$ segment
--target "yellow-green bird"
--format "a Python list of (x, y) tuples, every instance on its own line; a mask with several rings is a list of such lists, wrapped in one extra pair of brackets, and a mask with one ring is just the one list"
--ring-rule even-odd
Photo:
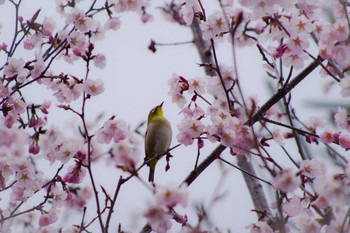
[(171, 126), (168, 120), (164, 117), (163, 113), (162, 106), (164, 102), (154, 108), (149, 112), (148, 119), (147, 129), (145, 137), (145, 160), (150, 168), (149, 177), (149, 182), (154, 182), (154, 177), (155, 167), (158, 161), (168, 150), (171, 143), (172, 137), (172, 131)]

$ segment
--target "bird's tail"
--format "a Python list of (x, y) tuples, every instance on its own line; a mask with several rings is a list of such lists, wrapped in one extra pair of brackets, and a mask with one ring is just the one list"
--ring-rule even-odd
[(158, 161), (157, 159), (154, 159), (150, 161), (148, 165), (150, 169), (148, 181), (153, 183), (154, 182), (154, 178), (155, 168)]
[(153, 183), (154, 181), (154, 177), (155, 167), (150, 167), (150, 169), (148, 181)]

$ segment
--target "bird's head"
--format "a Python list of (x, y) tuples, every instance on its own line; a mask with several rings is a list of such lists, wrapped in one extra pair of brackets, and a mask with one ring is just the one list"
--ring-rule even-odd
[(156, 119), (163, 118), (163, 112), (162, 107), (164, 102), (164, 100), (161, 104), (155, 107), (149, 112), (148, 119), (148, 124), (152, 121)]

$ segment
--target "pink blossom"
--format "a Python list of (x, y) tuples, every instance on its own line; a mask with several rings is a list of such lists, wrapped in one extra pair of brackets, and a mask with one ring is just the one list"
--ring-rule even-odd
[(43, 21), (43, 34), (46, 36), (51, 36), (56, 27), (56, 23), (52, 17), (45, 17)]
[(78, 146), (77, 144), (72, 141), (68, 141), (57, 145), (56, 146), (54, 151), (56, 159), (62, 162), (62, 164), (64, 164), (68, 162), (75, 154), (77, 152)]
[(35, 48), (40, 46), (42, 44), (43, 40), (42, 35), (38, 33), (35, 34), (26, 39), (23, 43), (24, 48), (28, 50), (31, 50)]
[(63, 144), (64, 140), (65, 141), (63, 136), (61, 132), (57, 129), (53, 128), (49, 128), (45, 134), (41, 136), (40, 140), (39, 141), (39, 145), (44, 155), (44, 158), (48, 160), (52, 166), (56, 159), (55, 152), (56, 150), (58, 145)]
[(348, 230), (345, 231), (343, 226), (343, 222), (340, 217), (339, 219), (332, 219), (328, 225), (326, 225), (325, 230), (326, 228), (325, 233), (339, 233), (348, 232)]
[(47, 100), (45, 100), (41, 105), (40, 110), (41, 108), (42, 113), (47, 114), (48, 114), (48, 107), (49, 109), (51, 105), (51, 101)]
[(120, 141), (117, 143), (113, 144), (112, 150), (111, 153), (111, 158), (113, 162), (120, 166), (125, 170), (130, 170), (134, 169), (139, 159), (139, 154), (140, 152), (138, 146), (140, 143), (137, 139), (137, 138), (132, 135), (129, 136), (129, 137), (124, 140)]
[(329, 205), (327, 198), (322, 195), (319, 195), (315, 201), (311, 203), (313, 204), (311, 205), (314, 205), (319, 208), (324, 209), (330, 206)]
[(0, 135), (1, 133), (2, 137), (0, 137), (0, 147), (5, 147), (9, 148), (13, 145), (17, 145), (16, 144), (19, 139), (21, 139), (19, 135), (21, 134), (17, 134), (16, 131), (8, 129), (7, 129), (1, 125), (0, 130)]
[(87, 152), (85, 150), (86, 148), (85, 147), (82, 149), (77, 150), (77, 151), (74, 156), (77, 159), (81, 162), (83, 163), (81, 164), (87, 165), (88, 163), (88, 159)]
[(85, 16), (76, 20), (74, 24), (77, 29), (84, 33), (91, 31), (97, 30), (96, 29), (98, 24), (94, 19), (90, 17)]
[(300, 181), (299, 181), (297, 176), (295, 174), (294, 175), (290, 169), (284, 169), (283, 171), (274, 178), (272, 183), (275, 188), (282, 191), (286, 193), (294, 191), (299, 185)]
[(189, 194), (187, 189), (187, 185), (181, 185), (179, 188), (178, 185), (174, 183), (171, 183), (167, 186), (160, 186), (156, 188), (155, 196), (156, 202), (158, 206), (165, 206), (169, 208), (173, 208), (177, 205), (179, 204), (183, 206), (184, 207), (186, 207), (188, 202), (188, 196)]
[(26, 106), (26, 104), (22, 98), (18, 98), (14, 99), (10, 98), (9, 103), (13, 104), (12, 105), (12, 113), (15, 114), (21, 114), (25, 112), (27, 104)]
[(102, 80), (100, 79), (93, 80), (91, 79), (87, 79), (83, 84), (83, 89), (87, 95), (95, 96), (101, 94), (104, 90), (104, 85)]
[(1, 160), (0, 161), (0, 189), (2, 189), (6, 187), (6, 184), (9, 178), (14, 172), (12, 166), (12, 161), (10, 159), (4, 158)]
[(182, 16), (184, 21), (185, 21), (186, 25), (191, 25), (194, 17), (194, 12), (198, 12), (200, 11), (200, 7), (197, 1), (191, 0), (185, 0), (179, 2), (179, 5), (182, 5), (180, 12)]
[(58, 102), (62, 103), (65, 102), (65, 103), (69, 103), (79, 98), (82, 93), (83, 89), (83, 85), (81, 83), (77, 83), (76, 80), (71, 79), (70, 81), (69, 79), (69, 83), (62, 83), (57, 87), (59, 87), (57, 91), (53, 95), (57, 98)]
[(31, 71), (32, 78), (35, 79), (39, 77), (41, 77), (39, 76), (43, 74), (42, 73), (46, 68), (45, 63), (41, 57), (39, 58), (37, 58), (37, 60), (34, 64), (34, 66), (32, 70)]
[(350, 96), (350, 78), (349, 76), (345, 76), (344, 79), (343, 77), (339, 83), (341, 90), (340, 92), (343, 97), (347, 97)]
[(85, 37), (83, 33), (77, 31), (73, 31), (68, 37), (68, 42), (73, 50), (76, 49), (80, 54), (84, 54), (87, 49), (88, 45), (88, 44)]
[(333, 141), (333, 133), (330, 131), (327, 130), (321, 134), (320, 137), (321, 141), (325, 143), (332, 143)]
[(310, 160), (304, 160), (300, 162), (300, 170), (302, 174), (310, 178), (314, 178), (323, 174), (324, 174), (325, 170), (325, 166), (323, 162), (316, 158), (314, 158)]
[(189, 86), (188, 93), (193, 94), (195, 92), (201, 95), (205, 93), (205, 82), (202, 78), (198, 78), (196, 79), (192, 79), (188, 80)]
[(309, 209), (308, 208), (309, 201), (305, 204), (305, 200), (309, 200), (308, 199), (301, 199), (297, 196), (293, 196), (293, 197), (284, 203), (283, 204), (283, 212), (288, 215), (288, 217), (304, 216), (302, 217), (312, 216), (312, 211)]
[(308, 48), (309, 46), (308, 38), (305, 35), (301, 34), (295, 34), (297, 35), (289, 39), (286, 43), (287, 47), (292, 51), (290, 52), (297, 53), (302, 53), (303, 50)]
[(349, 36), (349, 30), (347, 22), (342, 21), (344, 20), (340, 20), (338, 21), (337, 21), (330, 27), (331, 31), (330, 33), (334, 39), (340, 42), (345, 41)]
[(22, 188), (24, 187), (19, 187), (18, 185), (14, 185), (11, 190), (11, 194), (10, 196), (12, 201), (26, 201), (31, 195), (32, 194), (28, 191), (31, 189)]
[(344, 134), (346, 135), (341, 135), (339, 139), (339, 145), (343, 148), (347, 150), (350, 149), (350, 134)]
[(57, 221), (58, 220), (58, 216), (59, 212), (58, 209), (54, 208), (52, 208), (48, 213), (44, 213), (40, 216), (39, 221), (39, 225), (40, 227), (47, 226)]
[(328, 203), (332, 205), (342, 204), (348, 203), (348, 196), (350, 192), (349, 188), (343, 184), (345, 183), (339, 179), (338, 179), (336, 175), (333, 175), (329, 177), (324, 175), (315, 178), (314, 183), (314, 187), (316, 191), (319, 195), (323, 196), (324, 200), (321, 200), (325, 203)]
[(180, 143), (187, 146), (192, 144), (194, 139), (198, 137), (202, 134), (205, 127), (203, 123), (200, 121), (189, 118), (185, 118), (178, 126), (179, 132), (179, 136), (178, 134), (177, 138), (179, 142)]
[(247, 149), (251, 148), (253, 140), (251, 128), (242, 124), (239, 119), (228, 114), (223, 113), (221, 114), (215, 114), (211, 115), (212, 124), (208, 125), (206, 130), (208, 133), (208, 139), (213, 142), (220, 140), (224, 146), (226, 146), (234, 148), (235, 152), (239, 154), (244, 154)]
[(314, 24), (310, 22), (310, 21), (305, 15), (301, 14), (302, 15), (294, 15), (291, 17), (290, 24), (288, 29), (290, 33), (290, 34), (299, 35), (305, 36), (315, 30), (315, 28)]
[(299, 217), (296, 221), (296, 225), (299, 230), (299, 232), (304, 233), (320, 233), (321, 231), (322, 226), (314, 219), (310, 217)]
[(7, 48), (7, 44), (6, 43), (2, 43), (1, 45), (0, 43), (0, 51), (5, 51)]
[(97, 141), (101, 143), (109, 143), (114, 138), (114, 142), (118, 143), (120, 141), (125, 139), (128, 135), (129, 134), (126, 123), (123, 121), (114, 119), (114, 118), (110, 119), (104, 123), (103, 127), (96, 132)]
[(273, 138), (278, 144), (283, 146), (284, 144), (283, 145), (284, 137), (282, 131), (281, 133), (281, 128), (279, 127), (274, 126), (272, 130), (272, 136)]
[(35, 176), (35, 172), (33, 166), (26, 160), (22, 162), (17, 164), (15, 169), (16, 171), (16, 179), (17, 181), (16, 186), (24, 188), (28, 188), (32, 186), (34, 183)]
[(105, 30), (103, 26), (102, 26), (100, 22), (96, 21), (95, 20), (95, 24), (96, 24), (93, 30), (90, 31), (91, 35), (91, 40), (92, 42), (96, 42), (101, 40), (104, 39), (105, 35)]
[(56, 207), (62, 207), (64, 203), (64, 202), (68, 197), (67, 191), (63, 189), (61, 185), (51, 185), (50, 188), (50, 195), (52, 195), (53, 206)]
[(34, 142), (30, 144), (28, 150), (28, 152), (34, 155), (39, 153), (40, 151), (40, 145), (39, 147), (38, 143)]
[(93, 18), (85, 16), (85, 15), (84, 11), (76, 8), (73, 8), (73, 9), (70, 13), (66, 14), (66, 23), (69, 24), (74, 23), (75, 28), (82, 32), (82, 33), (86, 33), (86, 32), (95, 30), (97, 25), (96, 21)]
[(78, 210), (82, 210), (83, 207), (86, 206), (87, 201), (91, 198), (92, 194), (92, 190), (90, 188), (86, 187), (82, 187), (79, 189), (74, 190), (74, 192), (69, 192), (66, 200), (65, 201), (66, 206), (70, 207), (68, 208), (73, 208)]
[(102, 54), (96, 54), (93, 59), (94, 65), (98, 68), (102, 69), (105, 68), (106, 64), (106, 59), (104, 55)]
[(348, 55), (350, 52), (350, 48), (349, 46), (341, 45), (335, 45), (337, 46), (333, 46), (331, 52), (332, 59), (334, 59), (337, 64), (343, 69), (347, 68), (349, 66)]
[(166, 211), (161, 207), (157, 205), (153, 206), (150, 206), (144, 214), (144, 216), (147, 220), (153, 231), (154, 231), (158, 233), (166, 233), (171, 228), (172, 224), (170, 220), (171, 216), (171, 214)]
[(187, 4), (181, 8), (180, 12), (182, 16), (184, 21), (185, 21), (186, 25), (191, 25), (194, 18), (194, 12), (192, 6), (190, 7), (189, 8)]
[(178, 74), (173, 73), (172, 78), (168, 80), (168, 85), (170, 86), (170, 90), (168, 93), (172, 98), (172, 102), (177, 104), (179, 106), (177, 107), (183, 108), (183, 107), (187, 101), (186, 100), (183, 94), (184, 92), (188, 90), (189, 86), (188, 81), (184, 78), (181, 76), (176, 75)]
[(223, 16), (221, 12), (217, 11), (216, 11), (210, 15), (209, 16), (207, 21), (202, 23), (200, 26), (203, 32), (203, 39), (206, 40), (212, 39), (215, 37), (221, 35), (219, 34), (228, 30), (227, 25)]
[[(207, 82), (207, 89), (210, 94), (216, 97), (220, 100), (226, 100), (223, 87), (220, 79), (217, 75), (212, 77), (208, 77)], [(226, 90), (228, 90), (232, 88), (235, 82), (236, 77), (233, 73), (233, 67), (223, 66), (221, 67), (222, 71), (222, 79), (223, 79)]]
[(43, 126), (46, 125), (47, 121), (46, 117), (42, 118), (37, 118), (33, 117), (29, 120), (28, 125), (28, 127), (31, 128), (38, 128)]
[(3, 178), (6, 180), (7, 179), (12, 175), (14, 174), (13, 162), (12, 159), (5, 158), (1, 158), (0, 163), (0, 169), (2, 177)]
[(183, 94), (180, 94), (182, 93), (177, 91), (171, 90), (170, 89), (169, 94), (172, 98), (172, 102), (177, 104), (177, 106), (181, 108), (185, 105), (187, 101)]
[(337, 112), (334, 116), (335, 121), (338, 127), (345, 130), (350, 130), (349, 123), (349, 119), (348, 114), (345, 108), (338, 107)]
[(25, 79), (28, 74), (28, 70), (24, 68), (25, 63), (24, 59), (20, 58), (18, 59), (10, 57), (8, 60), (8, 64), (4, 67), (4, 71), (3, 72), (6, 76), (11, 77), (17, 76), (17, 81), (21, 83), (25, 81)]
[(16, 122), (17, 118), (15, 118), (15, 116), (11, 113), (9, 114), (7, 114), (6, 118), (5, 116), (5, 120), (4, 122), (6, 127), (10, 129), (11, 129), (14, 123)]
[(296, 52), (292, 50), (287, 49), (285, 53), (283, 54), (284, 60), (284, 65), (288, 67), (291, 66), (293, 66), (296, 70), (301, 69), (304, 65), (304, 61), (308, 59), (308, 56), (303, 52)]
[(186, 117), (184, 118), (191, 118), (196, 120), (200, 120), (201, 119), (205, 116), (205, 113), (203, 109), (199, 106), (195, 106), (192, 111), (189, 105), (188, 107), (187, 107), (183, 109), (182, 109), (181, 113)]
[(121, 24), (121, 22), (119, 18), (120, 17), (112, 17), (114, 18), (109, 18), (106, 22), (104, 26), (105, 29), (107, 30), (111, 30), (115, 31), (119, 29)]
[(308, 123), (307, 121), (307, 126), (311, 128), (312, 129), (316, 130), (317, 128), (321, 128), (325, 126), (326, 124), (324, 119), (320, 117), (310, 117)]
[(152, 22), (153, 20), (153, 15), (146, 13), (148, 12), (143, 11), (141, 17), (141, 21), (144, 23)]
[(76, 162), (76, 164), (69, 167), (68, 166), (67, 172), (64, 177), (63, 180), (68, 183), (78, 184), (81, 183), (84, 178), (86, 173), (86, 169), (79, 164), (79, 162)]
[(250, 233), (274, 233), (274, 232), (266, 222), (259, 221), (259, 222), (252, 224), (246, 227), (250, 229)]

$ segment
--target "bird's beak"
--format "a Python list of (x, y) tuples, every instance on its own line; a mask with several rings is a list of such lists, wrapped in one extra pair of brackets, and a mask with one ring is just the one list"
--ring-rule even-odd
[(164, 101), (158, 106), (162, 107), (164, 102)]

